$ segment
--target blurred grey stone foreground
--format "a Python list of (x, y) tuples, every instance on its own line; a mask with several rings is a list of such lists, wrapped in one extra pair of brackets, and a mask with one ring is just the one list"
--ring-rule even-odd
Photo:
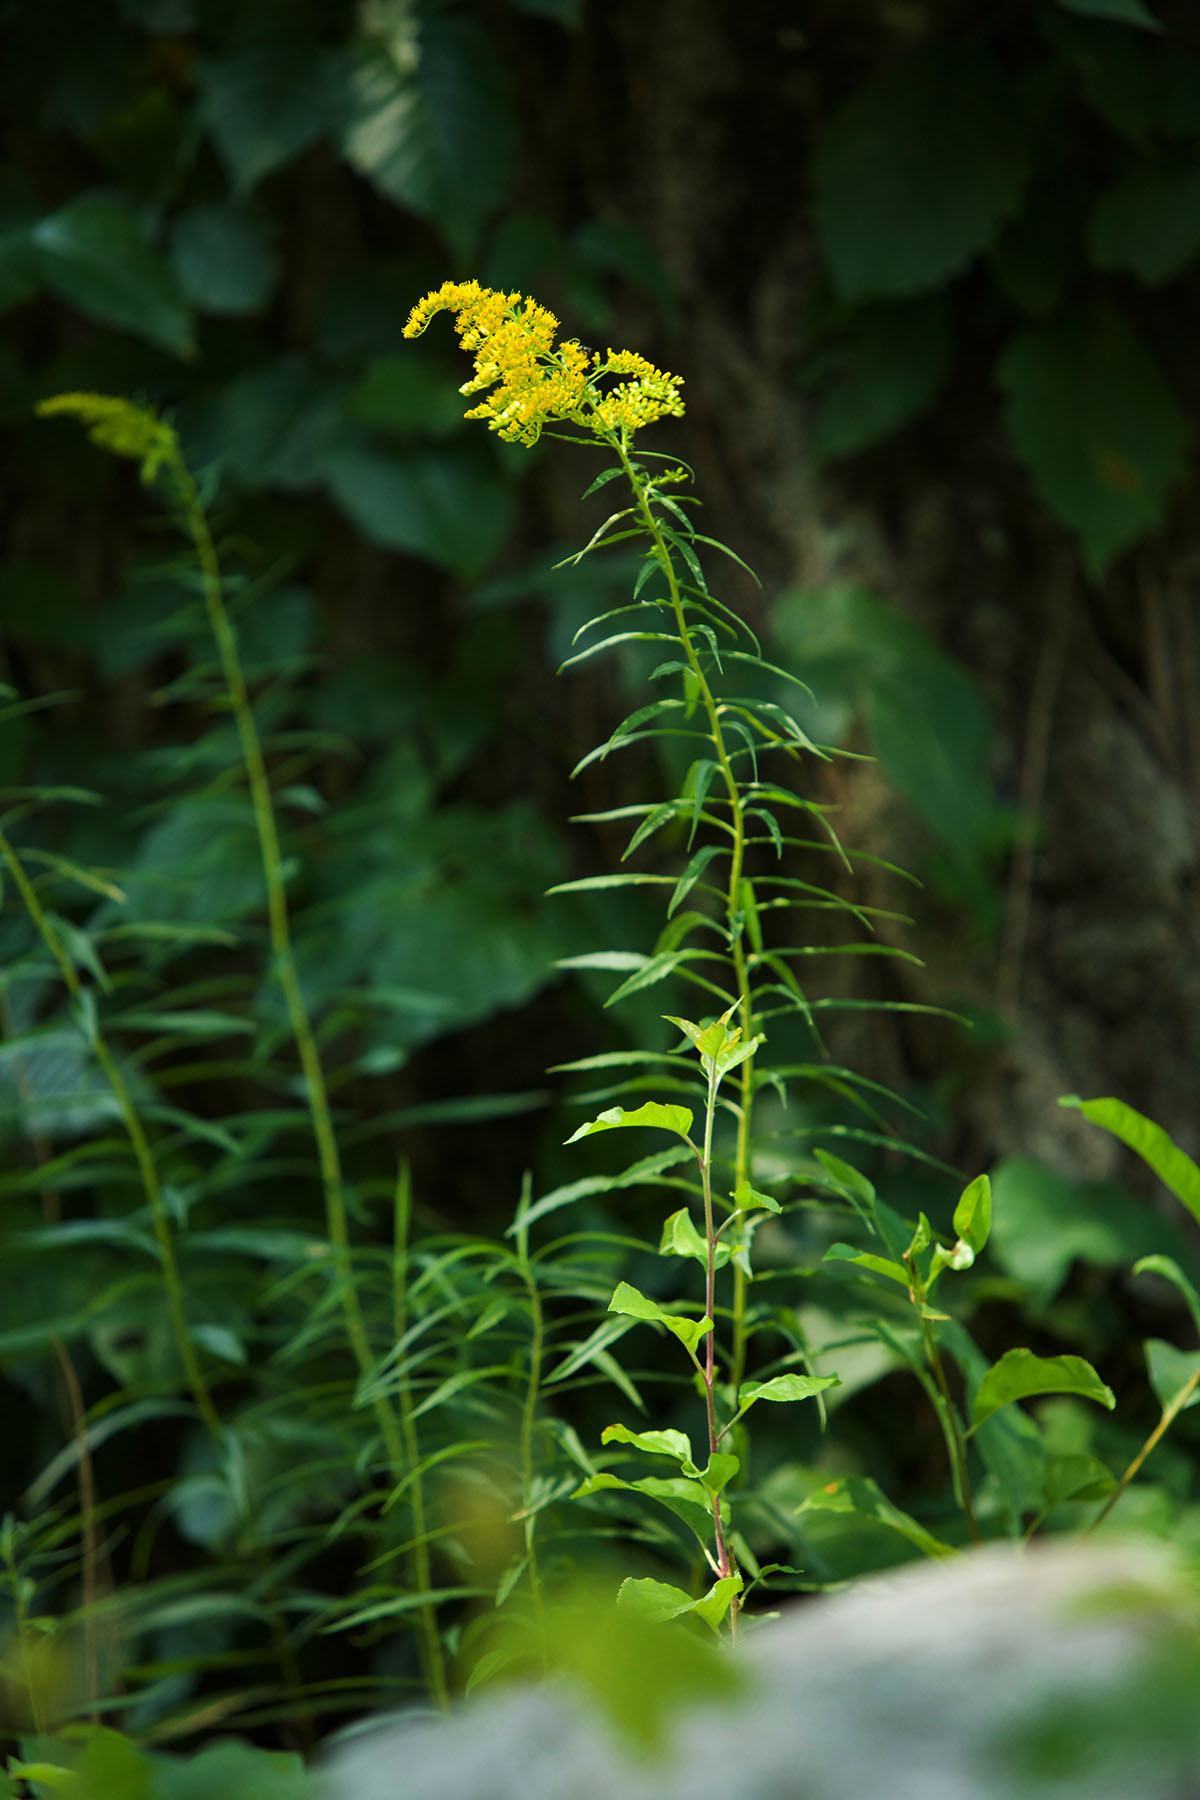
[(1200, 1641), (1195, 1623), (1196, 1581), (1161, 1545), (1136, 1540), (1060, 1540), (1023, 1550), (1006, 1544), (864, 1581), (836, 1595), (798, 1603), (729, 1652), (745, 1676), (740, 1698), (673, 1713), (665, 1753), (648, 1762), (621, 1740), (566, 1682), (489, 1689), (446, 1721), (392, 1719), (359, 1731), (332, 1752), (324, 1770), (329, 1800), (1028, 1800), (1200, 1800)]

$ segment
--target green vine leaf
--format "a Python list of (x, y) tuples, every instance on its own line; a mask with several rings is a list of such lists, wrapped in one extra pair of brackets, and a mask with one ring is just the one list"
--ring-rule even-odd
[(515, 158), (516, 124), (501, 59), (473, 18), (423, 7), (416, 34), (400, 42), (383, 36), (363, 44), (349, 84), (353, 115), (341, 142), (349, 164), (387, 198), (433, 222), (460, 256), (471, 252), (484, 219), (506, 198)]
[(1007, 395), (1007, 423), (1018, 452), (1048, 507), (1079, 537), (1088, 570), (1099, 577), (1116, 556), (1161, 524), (1168, 496), (1184, 474), (1184, 452), (1193, 433), (1160, 368), (1129, 321), (1112, 307), (1101, 306), (1023, 332), (1011, 343), (998, 365), (998, 378)]
[(985, 1174), (979, 1176), (967, 1186), (957, 1203), (953, 1217), (954, 1229), (959, 1238), (977, 1254), (985, 1247), (990, 1232), (992, 1204), (990, 1178)]
[(907, 296), (936, 288), (963, 269), (996, 239), (1006, 219), (1016, 212), (1026, 183), (1027, 165), (1018, 98), (999, 69), (966, 46), (935, 45), (893, 62), (838, 110), (819, 143), (813, 170), (816, 218), (823, 250), (838, 291), (848, 300)]
[(46, 285), (88, 318), (100, 324), (128, 332), (184, 358), (194, 354), (191, 312), (168, 265), (151, 243), (138, 213), (129, 198), (117, 192), (93, 191), (82, 194), (55, 213), (41, 220), (30, 235)]

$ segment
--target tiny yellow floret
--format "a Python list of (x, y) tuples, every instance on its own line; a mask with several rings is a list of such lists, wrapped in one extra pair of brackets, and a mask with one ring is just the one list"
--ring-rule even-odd
[(604, 359), (570, 338), (555, 346), (559, 320), (532, 298), (485, 288), (474, 281), (445, 283), (415, 305), (403, 332), (407, 338), (420, 335), (439, 311), (452, 310), (461, 346), (474, 356), (475, 374), (459, 391), (486, 395), (465, 416), (482, 419), (505, 440), (533, 445), (547, 425), (566, 422), (589, 431), (602, 440), (627, 442), (633, 432), (665, 415), (682, 416), (681, 378), (663, 373), (634, 352), (609, 350)]

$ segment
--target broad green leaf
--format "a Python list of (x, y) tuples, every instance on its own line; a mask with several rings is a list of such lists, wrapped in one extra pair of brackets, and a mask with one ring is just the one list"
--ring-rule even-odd
[(972, 1412), (974, 1430), (999, 1409), (1016, 1401), (1034, 1396), (1057, 1393), (1075, 1394), (1112, 1410), (1115, 1406), (1115, 1396), (1085, 1359), (1071, 1354), (1043, 1359), (1024, 1347), (1009, 1351), (986, 1372), (975, 1394)]
[(690, 1439), (680, 1431), (669, 1429), (636, 1432), (619, 1423), (606, 1427), (601, 1434), (601, 1443), (618, 1442), (648, 1453), (663, 1455), (687, 1462), (693, 1460)]
[(1082, 1453), (1067, 1453), (1047, 1458), (1044, 1476), (1044, 1503), (1047, 1510), (1072, 1502), (1087, 1502), (1104, 1498), (1115, 1487), (1115, 1479), (1105, 1465), (1092, 1456)]
[(1111, 1098), (1084, 1101), (1075, 1096), (1064, 1096), (1058, 1104), (1079, 1109), (1089, 1121), (1108, 1131), (1140, 1156), (1195, 1218), (1200, 1223), (1200, 1168), (1185, 1152), (1178, 1148), (1162, 1128), (1120, 1100)]
[(345, 404), (347, 413), (361, 424), (403, 439), (453, 436), (462, 428), (464, 405), (456, 380), (435, 357), (410, 344), (403, 351), (375, 357), (367, 366), (360, 384), (348, 395)]
[(410, 24), (401, 37), (380, 37), (363, 45), (350, 80), (351, 119), (342, 139), (343, 154), (352, 167), (389, 199), (431, 221), (460, 256), (471, 252), (483, 220), (506, 199), (514, 163), (517, 130), (502, 58), (475, 19), (433, 8), (423, 11), (415, 31)]
[(565, 1143), (569, 1144), (597, 1133), (616, 1129), (649, 1127), (667, 1130), (688, 1141), (693, 1117), (691, 1110), (686, 1107), (647, 1101), (642, 1106), (629, 1111), (617, 1105), (579, 1127)]
[(781, 1205), (772, 1196), (752, 1187), (747, 1179), (739, 1183), (732, 1196), (733, 1203), (738, 1210), (746, 1212), (757, 1209), (762, 1209), (774, 1214), (782, 1213)]
[(1096, 205), (1089, 231), (1089, 249), (1093, 261), (1101, 268), (1129, 270), (1147, 285), (1157, 286), (1180, 274), (1200, 252), (1200, 168), (1193, 166), (1175, 169), (1138, 165), (1105, 194)]
[(1189, 1309), (1196, 1331), (1200, 1336), (1200, 1295), (1173, 1258), (1159, 1253), (1154, 1253), (1138, 1260), (1133, 1267), (1133, 1274), (1149, 1273), (1157, 1275), (1174, 1285), (1183, 1297)]
[(1075, 1259), (1082, 1259), (1104, 1268), (1120, 1267), (1152, 1251), (1163, 1241), (1162, 1223), (1139, 1200), (1111, 1184), (1073, 1183), (1047, 1168), (1021, 1157), (1003, 1161), (992, 1173), (996, 1204), (989, 1250), (1004, 1271), (1029, 1288), (1034, 1307), (1045, 1307), (1060, 1290)]
[(608, 1472), (601, 1472), (589, 1477), (572, 1493), (571, 1498), (587, 1497), (600, 1492), (619, 1490), (644, 1494), (660, 1503), (685, 1524), (701, 1544), (706, 1544), (712, 1535), (712, 1508), (704, 1488), (697, 1482), (681, 1477), (663, 1479), (646, 1477), (632, 1483)]
[(1143, 1346), (1152, 1387), (1165, 1413), (1188, 1410), (1200, 1400), (1200, 1351), (1184, 1352), (1168, 1342), (1158, 1339), (1148, 1339)]
[(748, 1381), (741, 1384), (738, 1391), (739, 1412), (743, 1413), (759, 1400), (786, 1403), (804, 1400), (841, 1383), (838, 1376), (809, 1377), (789, 1373), (758, 1381)]
[(617, 1314), (664, 1325), (694, 1355), (697, 1344), (712, 1328), (712, 1320), (707, 1317), (695, 1320), (683, 1315), (671, 1314), (626, 1282), (620, 1282), (614, 1292), (607, 1310)]
[(692, 1604), (692, 1611), (703, 1620), (715, 1634), (719, 1635), (721, 1624), (728, 1613), (735, 1596), (742, 1590), (743, 1582), (741, 1576), (727, 1576), (718, 1578), (703, 1597)]
[(890, 1502), (872, 1479), (860, 1477), (846, 1477), (838, 1479), (810, 1493), (796, 1512), (799, 1518), (810, 1512), (845, 1512), (869, 1518), (904, 1537), (929, 1557), (948, 1557), (956, 1554), (953, 1547), (939, 1540), (917, 1521)]
[(473, 439), (451, 448), (406, 452), (391, 451), (350, 442), (330, 453), (326, 464), (332, 492), (343, 512), (371, 541), (387, 549), (406, 551), (469, 578), (477, 578), (499, 552), (514, 517), (512, 491), (498, 473), (494, 462)]
[(999, 67), (968, 45), (940, 43), (894, 58), (835, 113), (818, 142), (813, 169), (815, 209), (821, 246), (839, 292), (848, 300), (911, 295), (941, 286), (993, 242), (1005, 220), (1017, 211), (1026, 178), (1026, 139), (1018, 99)]
[(1192, 428), (1156, 361), (1130, 322), (1112, 306), (1098, 305), (1018, 334), (1001, 357), (996, 374), (1007, 396), (1006, 415), (1012, 439), (1044, 502), (1079, 537), (1088, 568), (1099, 577), (1118, 554), (1161, 524), (1167, 499), (1181, 478)]
[(985, 1247), (991, 1228), (991, 1187), (989, 1177), (985, 1173), (975, 1178), (962, 1193), (954, 1212), (953, 1222), (955, 1233), (977, 1254)]
[(194, 352), (191, 312), (167, 263), (153, 247), (133, 202), (117, 191), (92, 191), (79, 195), (60, 210), (41, 220), (31, 235), (45, 282), (52, 290), (94, 322), (132, 334), (185, 358)]
[[(693, 1259), (706, 1267), (707, 1261), (707, 1248), (705, 1239), (696, 1226), (688, 1209), (684, 1207), (668, 1217), (664, 1223), (658, 1248), (660, 1255), (675, 1255)], [(728, 1245), (722, 1241), (717, 1244), (714, 1262), (717, 1269), (728, 1263), (730, 1253)]]
[(1164, 28), (1161, 21), (1149, 10), (1144, 0), (1057, 0), (1057, 4), (1068, 12), (1083, 16), (1133, 25), (1160, 33)]
[(818, 354), (812, 380), (819, 397), (811, 443), (817, 455), (831, 459), (850, 456), (884, 440), (922, 414), (935, 399), (949, 367), (953, 347), (948, 306), (942, 293), (868, 306), (850, 316), (844, 336)]
[(902, 1264), (868, 1252), (863, 1252), (843, 1243), (836, 1243), (826, 1250), (822, 1261), (845, 1261), (855, 1264), (898, 1283), (907, 1289), (910, 1285), (910, 1277)]
[(236, 189), (243, 192), (298, 155), (331, 128), (337, 113), (343, 80), (337, 57), (329, 57), (301, 33), (281, 33), (274, 42), (247, 48), (223, 58), (198, 58), (196, 68), (200, 97), (200, 114)]
[(617, 1605), (646, 1620), (656, 1623), (665, 1622), (694, 1610), (697, 1602), (684, 1591), (669, 1584), (650, 1578), (627, 1578), (620, 1585), (617, 1596)]
[(741, 1468), (740, 1458), (730, 1453), (716, 1452), (711, 1454), (705, 1467), (701, 1469), (689, 1459), (683, 1466), (682, 1472), (685, 1476), (698, 1480), (710, 1495), (720, 1494)]
[(183, 213), (176, 221), (170, 239), (170, 263), (183, 294), (201, 311), (220, 316), (252, 315), (262, 310), (273, 294), (282, 269), (273, 245), (273, 229), (262, 219), (236, 204), (209, 204)]

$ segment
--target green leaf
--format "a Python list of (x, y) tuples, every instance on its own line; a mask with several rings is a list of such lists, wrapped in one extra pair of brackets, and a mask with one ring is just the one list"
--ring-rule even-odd
[[(669, 1216), (663, 1226), (658, 1249), (660, 1255), (675, 1255), (695, 1260), (705, 1267), (707, 1263), (707, 1248), (705, 1239), (696, 1226), (688, 1209), (683, 1208)], [(718, 1270), (728, 1262), (730, 1254), (729, 1247), (723, 1242), (718, 1242), (714, 1262)]]
[(650, 1622), (662, 1623), (693, 1611), (697, 1602), (683, 1590), (651, 1578), (627, 1578), (621, 1583), (617, 1597), (617, 1605)]
[(845, 1477), (836, 1480), (812, 1492), (796, 1510), (799, 1518), (811, 1512), (838, 1512), (855, 1514), (870, 1519), (904, 1537), (929, 1557), (948, 1557), (956, 1554), (953, 1547), (937, 1539), (914, 1519), (891, 1503), (872, 1479), (859, 1477)]
[(1143, 0), (1057, 0), (1057, 4), (1067, 11), (1078, 15), (1129, 24), (1160, 33), (1164, 28), (1160, 20), (1149, 11)]
[(848, 300), (911, 295), (940, 286), (995, 240), (1005, 219), (1017, 210), (1026, 178), (1026, 151), (1018, 98), (998, 68), (970, 47), (942, 44), (921, 48), (891, 62), (841, 107), (820, 137), (813, 168), (815, 211), (822, 248), (839, 292)]
[(975, 1178), (962, 1193), (952, 1218), (955, 1233), (977, 1254), (985, 1247), (990, 1232), (992, 1203), (990, 1179), (984, 1174)]
[(743, 1584), (741, 1576), (727, 1576), (718, 1578), (703, 1597), (693, 1603), (692, 1611), (706, 1623), (715, 1634), (719, 1635), (720, 1627), (732, 1604), (735, 1595), (741, 1591)]
[(1150, 1339), (1143, 1346), (1152, 1387), (1165, 1413), (1190, 1410), (1200, 1399), (1200, 1351), (1184, 1352), (1164, 1340)]
[(691, 890), (713, 858), (723, 853), (721, 846), (708, 845), (701, 848), (690, 858), (684, 870), (679, 877), (671, 897), (667, 911), (668, 918), (672, 916)]
[(607, 1472), (601, 1472), (589, 1477), (572, 1493), (571, 1498), (586, 1497), (599, 1492), (621, 1490), (642, 1493), (659, 1502), (690, 1529), (701, 1544), (706, 1544), (712, 1535), (712, 1508), (705, 1490), (699, 1483), (682, 1477), (664, 1478), (645, 1477), (635, 1482), (628, 1481)]
[(1093, 214), (1089, 234), (1089, 249), (1093, 261), (1103, 269), (1129, 270), (1147, 285), (1157, 286), (1180, 274), (1195, 258), (1200, 246), (1200, 170), (1194, 166), (1177, 169), (1136, 166), (1099, 200)]
[(342, 77), (337, 58), (328, 57), (301, 33), (282, 34), (275, 42), (241, 50), (225, 58), (199, 58), (195, 67), (200, 94), (200, 114), (236, 189), (244, 192), (311, 145), (333, 125), (341, 99)]
[(688, 1107), (652, 1102), (647, 1102), (630, 1112), (616, 1105), (594, 1119), (580, 1126), (565, 1143), (570, 1144), (596, 1133), (617, 1129), (649, 1127), (668, 1130), (689, 1142), (693, 1115)]
[(743, 1382), (738, 1391), (739, 1416), (760, 1400), (782, 1403), (802, 1401), (841, 1383), (838, 1376), (809, 1377), (789, 1373), (758, 1381)]
[(152, 246), (138, 213), (125, 194), (92, 190), (77, 197), (59, 211), (41, 220), (31, 234), (45, 282), (52, 290), (94, 322), (132, 334), (185, 358), (194, 352), (191, 313), (167, 263)]
[(326, 465), (334, 497), (347, 517), (376, 545), (417, 555), (468, 578), (477, 578), (498, 553), (510, 529), (513, 513), (512, 491), (497, 472), (494, 462), (472, 442), (454, 448), (398, 453), (354, 443), (339, 447), (328, 457)]
[(507, 198), (518, 137), (501, 55), (473, 19), (431, 8), (423, 12), (414, 42), (410, 32), (364, 45), (351, 76), (352, 117), (341, 142), (346, 160), (386, 197), (433, 222), (460, 256), (472, 252), (483, 220)]
[(618, 1442), (648, 1453), (663, 1455), (685, 1462), (692, 1462), (692, 1452), (689, 1438), (682, 1432), (671, 1429), (655, 1430), (638, 1433), (619, 1423), (606, 1427), (601, 1434), (601, 1443)]
[(730, 1453), (715, 1452), (710, 1455), (703, 1471), (690, 1460), (683, 1465), (682, 1471), (685, 1476), (698, 1480), (710, 1495), (718, 1495), (741, 1468), (740, 1458)]
[(237, 204), (212, 204), (192, 209), (178, 217), (171, 235), (170, 263), (183, 294), (201, 311), (221, 316), (253, 315), (265, 308), (279, 280), (281, 265), (273, 246), (273, 228)]
[(1115, 1406), (1115, 1397), (1086, 1360), (1072, 1354), (1043, 1359), (1024, 1347), (1009, 1351), (986, 1372), (976, 1392), (972, 1411), (974, 1431), (996, 1411), (1016, 1401), (1037, 1395), (1059, 1393), (1074, 1394), (1102, 1405), (1111, 1411)]
[(1173, 1284), (1183, 1297), (1188, 1307), (1198, 1334), (1200, 1336), (1200, 1295), (1173, 1258), (1155, 1252), (1138, 1260), (1133, 1267), (1133, 1274), (1155, 1274)]
[(845, 1261), (858, 1265), (898, 1283), (906, 1289), (910, 1286), (910, 1276), (901, 1264), (869, 1252), (863, 1252), (843, 1243), (836, 1243), (826, 1250), (822, 1261)]
[(850, 317), (845, 336), (819, 354), (812, 378), (820, 396), (812, 432), (812, 446), (819, 456), (832, 459), (854, 455), (884, 440), (924, 412), (934, 400), (945, 378), (952, 352), (949, 309), (943, 294), (866, 307)]
[(1200, 1223), (1200, 1169), (1190, 1156), (1177, 1147), (1162, 1128), (1120, 1100), (1112, 1098), (1083, 1101), (1076, 1096), (1061, 1097), (1058, 1104), (1079, 1109), (1089, 1121), (1108, 1131), (1140, 1156), (1195, 1218)]
[(1127, 319), (1109, 305), (1099, 305), (1018, 334), (1003, 355), (996, 373), (1007, 395), (1006, 420), (1016, 447), (1046, 505), (1079, 537), (1087, 567), (1099, 577), (1117, 555), (1161, 524), (1168, 496), (1184, 474), (1184, 453), (1192, 434), (1189, 420), (1179, 406), (1154, 358)]
[(1068, 1453), (1049, 1457), (1045, 1465), (1043, 1498), (1046, 1511), (1070, 1502), (1085, 1502), (1103, 1499), (1115, 1486), (1115, 1479), (1105, 1465), (1092, 1456), (1082, 1453)]
[(697, 1344), (712, 1330), (712, 1320), (706, 1316), (698, 1321), (682, 1315), (671, 1314), (625, 1281), (617, 1286), (607, 1308), (609, 1312), (663, 1325), (684, 1344), (685, 1348), (694, 1356)]
[(408, 345), (403, 351), (375, 357), (366, 367), (361, 383), (348, 395), (345, 404), (348, 415), (369, 428), (390, 433), (400, 438), (443, 437), (457, 433), (462, 428), (464, 404), (456, 379), (432, 355), (422, 353), (418, 345)]
[(732, 1196), (733, 1203), (738, 1210), (746, 1212), (756, 1209), (763, 1209), (774, 1214), (780, 1214), (782, 1209), (778, 1201), (772, 1196), (752, 1187), (747, 1179), (739, 1183)]

